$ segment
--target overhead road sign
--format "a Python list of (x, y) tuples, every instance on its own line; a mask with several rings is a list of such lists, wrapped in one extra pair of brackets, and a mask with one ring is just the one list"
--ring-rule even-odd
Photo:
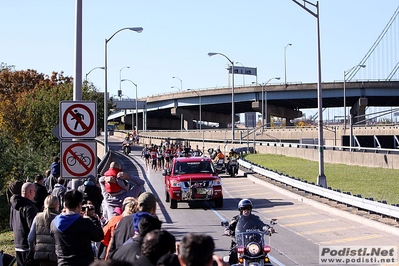
[[(247, 67), (234, 66), (234, 74), (249, 75), (253, 75), (257, 76), (257, 68)], [(230, 74), (232, 73), (232, 68), (231, 65), (228, 69)]]
[(96, 123), (96, 102), (92, 101), (62, 101), (60, 104), (60, 115), (61, 139), (92, 139), (97, 136)]

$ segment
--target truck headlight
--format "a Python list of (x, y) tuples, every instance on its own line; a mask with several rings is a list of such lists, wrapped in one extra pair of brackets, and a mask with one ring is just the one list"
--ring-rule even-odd
[(214, 179), (213, 182), (213, 186), (221, 186), (222, 185), (221, 180), (219, 177), (218, 179)]
[(172, 188), (173, 187), (181, 187), (181, 182), (180, 182), (176, 180), (173, 180), (170, 182)]

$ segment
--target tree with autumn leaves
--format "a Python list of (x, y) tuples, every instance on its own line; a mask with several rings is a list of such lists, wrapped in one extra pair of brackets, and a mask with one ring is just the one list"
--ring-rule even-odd
[[(60, 101), (73, 100), (73, 78), (62, 75), (63, 73), (54, 72), (49, 76), (30, 69), (26, 70), (14, 71), (4, 66), (0, 71), (0, 162), (0, 189), (13, 180), (24, 180), (28, 176), (32, 180), (33, 176), (39, 173), (43, 173), (48, 169), (54, 155), (60, 155), (60, 143), (58, 139), (52, 132), (59, 123), (59, 111)], [(94, 85), (86, 82), (82, 88), (82, 100), (89, 100), (97, 102), (97, 125), (101, 128), (103, 124), (103, 93), (98, 92)]]

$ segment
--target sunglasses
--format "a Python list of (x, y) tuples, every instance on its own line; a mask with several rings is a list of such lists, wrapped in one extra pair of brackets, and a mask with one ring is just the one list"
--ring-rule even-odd
[(241, 208), (241, 210), (251, 210), (253, 208), (248, 207), (245, 207)]

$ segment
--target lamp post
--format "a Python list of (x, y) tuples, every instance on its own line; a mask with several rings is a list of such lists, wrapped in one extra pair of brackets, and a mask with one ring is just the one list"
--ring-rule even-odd
[(292, 44), (291, 43), (287, 44), (284, 48), (284, 74), (285, 78), (284, 81), (285, 87), (287, 87), (286, 72), (286, 51), (288, 46), (292, 46)]
[[(291, 0), (294, 2), (314, 17), (316, 18), (317, 28), (317, 57), (318, 61), (317, 65), (318, 65), (317, 69), (318, 75), (318, 85), (317, 89), (318, 93), (318, 133), (319, 155), (319, 174), (317, 178), (317, 185), (322, 187), (327, 188), (327, 182), (326, 177), (324, 173), (324, 155), (323, 132), (323, 124), (322, 101), (322, 94), (321, 71), (321, 51), (320, 38), (319, 7), (319, 3), (317, 0), (315, 4), (307, 0), (303, 0), (303, 5), (296, 0)], [(306, 5), (307, 3), (317, 10), (315, 12), (309, 9)]]
[(180, 80), (180, 85), (181, 83), (180, 90), (180, 91), (184, 90), (182, 88), (182, 80), (179, 78), (174, 76), (174, 77), (171, 78), (175, 78), (179, 80)]
[(107, 71), (108, 73), (107, 64), (107, 45), (110, 40), (118, 33), (121, 31), (125, 30), (129, 30), (134, 31), (138, 33), (142, 33), (143, 29), (142, 27), (128, 27), (120, 29), (113, 34), (109, 39), (105, 39), (105, 56), (104, 54), (105, 62), (104, 66), (105, 68), (105, 76), (104, 81), (105, 85), (104, 94), (104, 152), (107, 153), (108, 151), (108, 102), (108, 98), (107, 93), (108, 95), (107, 88)]
[(198, 95), (199, 99), (199, 128), (201, 132), (202, 129), (202, 125), (201, 127), (202, 121), (202, 107), (201, 98), (201, 94), (199, 94), (196, 90), (190, 89), (188, 89), (188, 91), (192, 91), (196, 93)]
[(346, 110), (346, 78), (347, 74), (349, 74), (353, 69), (358, 67), (360, 68), (364, 68), (367, 66), (365, 65), (356, 65), (354, 66), (348, 70), (343, 72), (343, 76), (344, 82), (343, 86), (344, 94), (344, 100), (343, 98), (344, 104), (344, 129), (346, 129), (346, 119), (347, 121)]
[(171, 86), (172, 89), (178, 89), (176, 90), (181, 91), (181, 89), (175, 86)]
[[(267, 108), (264, 108), (264, 101), (265, 101), (267, 106), (267, 96), (265, 100), (265, 97), (266, 92), (264, 92), (264, 89), (267, 84), (273, 79), (280, 80), (280, 77), (274, 77), (272, 78), (271, 78), (267, 81), (261, 84), (262, 88), (262, 132), (263, 132), (265, 124), (264, 122), (265, 120), (264, 118), (266, 117), (266, 126), (267, 124), (267, 117), (268, 113), (267, 112)], [(266, 113), (266, 115), (263, 114)], [(265, 112), (263, 111), (266, 110)]]
[[(243, 73), (242, 77), (243, 75), (243, 86), (245, 86), (245, 76)], [(240, 62), (236, 62), (236, 64), (240, 64), (243, 68), (245, 66)]]
[(135, 99), (136, 97), (135, 101), (136, 109), (135, 107), (136, 111), (135, 109), (136, 114), (135, 117), (136, 117), (135, 120), (135, 128), (138, 134), (138, 102), (137, 98), (138, 100), (138, 95), (137, 84), (132, 81), (129, 79), (122, 79), (121, 82), (128, 81), (132, 83), (135, 87), (135, 92), (136, 94)]
[(232, 120), (232, 126), (231, 124), (232, 129), (232, 133), (231, 140), (233, 145), (234, 141), (234, 127), (235, 121), (234, 100), (234, 62), (231, 60), (225, 55), (221, 53), (210, 52), (209, 51), (208, 56), (220, 55), (225, 57), (230, 63), (232, 67), (232, 114), (231, 112)]
[(87, 81), (88, 76), (93, 70), (98, 69), (103, 69), (103, 70), (106, 68), (102, 67), (96, 67), (92, 69), (87, 73), (86, 72), (85, 78), (86, 83)]
[(122, 70), (126, 68), (131, 68), (128, 66), (124, 66), (126, 67), (121, 68), (119, 72), (120, 72), (119, 78), (120, 82), (120, 86), (119, 89), (118, 94), (120, 98), (121, 101), (122, 96), (121, 81), (121, 74)]

